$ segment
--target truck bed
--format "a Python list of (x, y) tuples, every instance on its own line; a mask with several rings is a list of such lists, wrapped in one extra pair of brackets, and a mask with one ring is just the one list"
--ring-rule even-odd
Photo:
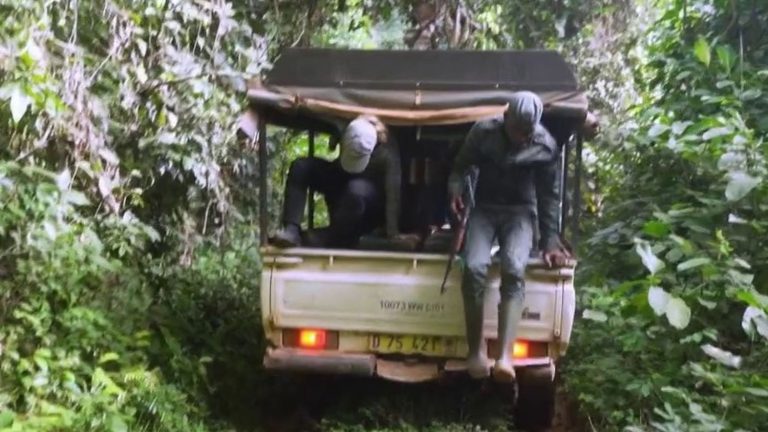
[[(453, 337), (457, 342), (456, 350), (446, 352), (446, 356), (461, 358), (465, 352), (463, 309), (460, 287), (461, 263), (454, 264), (444, 295), (439, 292), (449, 255), (298, 248), (292, 249), (265, 248), (262, 252), (264, 268), (261, 287), (261, 303), (264, 328), (273, 347), (282, 347), (281, 333), (283, 329), (297, 329), (316, 328), (337, 331), (347, 335), (348, 344), (342, 340), (339, 349), (349, 352), (366, 352), (367, 344), (351, 342), (355, 334), (360, 338), (376, 334), (393, 334)], [(574, 264), (561, 268), (547, 269), (540, 260), (531, 260), (527, 271), (525, 305), (518, 339), (545, 342), (551, 347), (549, 355), (554, 358), (565, 353), (571, 333), (575, 303), (573, 287)], [(493, 264), (489, 277), (491, 288), (486, 296), (485, 335), (487, 339), (496, 339), (496, 331), (499, 275), (498, 265)]]

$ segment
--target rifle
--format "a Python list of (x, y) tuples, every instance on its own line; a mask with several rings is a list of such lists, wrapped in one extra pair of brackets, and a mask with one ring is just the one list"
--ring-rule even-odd
[(453, 264), (459, 252), (462, 248), (466, 230), (467, 223), (471, 208), (474, 206), (474, 175), (471, 173), (465, 177), (465, 192), (464, 207), (459, 219), (459, 224), (454, 233), (453, 240), (451, 244), (451, 253), (446, 268), (443, 280), (440, 289), (441, 296), (445, 292), (447, 280), (452, 269)]

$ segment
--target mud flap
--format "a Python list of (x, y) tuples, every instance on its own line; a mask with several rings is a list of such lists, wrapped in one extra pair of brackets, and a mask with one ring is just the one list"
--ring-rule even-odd
[(514, 414), (516, 426), (527, 431), (535, 431), (546, 430), (551, 427), (555, 414), (555, 397), (556, 391), (554, 378), (555, 374), (554, 366), (548, 367), (534, 367), (521, 369), (518, 373), (518, 396)]

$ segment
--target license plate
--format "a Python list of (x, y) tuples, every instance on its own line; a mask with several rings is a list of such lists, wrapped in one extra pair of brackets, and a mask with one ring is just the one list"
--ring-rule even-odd
[(457, 340), (453, 338), (449, 338), (433, 336), (397, 335), (389, 335), (375, 334), (370, 336), (369, 341), (369, 350), (380, 353), (418, 354), (430, 356), (443, 356), (456, 355), (457, 351)]

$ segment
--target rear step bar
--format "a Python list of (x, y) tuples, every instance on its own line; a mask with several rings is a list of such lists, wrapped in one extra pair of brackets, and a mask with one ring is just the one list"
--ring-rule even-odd
[[(437, 379), (444, 373), (462, 373), (466, 371), (466, 363), (462, 360), (447, 360), (442, 367), (435, 363), (404, 362), (378, 358), (373, 354), (344, 353), (287, 348), (268, 348), (264, 358), (264, 365), (265, 369), (338, 375), (367, 376), (375, 376), (394, 381), (412, 383), (429, 381)], [(517, 370), (532, 368), (542, 371), (547, 370), (553, 379), (556, 371), (551, 357), (537, 357), (536, 358), (514, 359), (513, 363)]]

